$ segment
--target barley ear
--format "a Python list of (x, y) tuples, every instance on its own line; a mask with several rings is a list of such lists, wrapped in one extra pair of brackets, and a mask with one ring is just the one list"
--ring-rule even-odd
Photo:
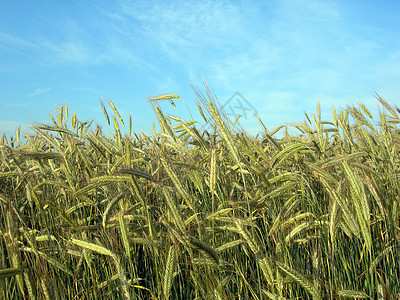
[(174, 277), (174, 273), (176, 266), (176, 254), (175, 247), (176, 246), (172, 245), (169, 250), (169, 251), (166, 263), (165, 271), (164, 275), (163, 284), (164, 295), (165, 299), (169, 299), (172, 287), (172, 285)]
[(218, 266), (219, 263), (219, 258), (218, 254), (212, 247), (205, 243), (191, 236), (188, 236), (189, 243), (190, 245), (204, 254), (208, 257), (212, 259)]
[(284, 264), (280, 262), (276, 262), (277, 266), (288, 275), (296, 282), (303, 287), (306, 291), (312, 295), (312, 299), (321, 300), (322, 300), (322, 298), (319, 292), (307, 278), (303, 275), (295, 270)]

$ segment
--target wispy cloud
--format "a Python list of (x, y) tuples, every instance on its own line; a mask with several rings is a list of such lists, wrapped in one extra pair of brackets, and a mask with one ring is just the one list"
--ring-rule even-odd
[(84, 63), (86, 64), (92, 62), (94, 58), (89, 48), (85, 43), (73, 40), (59, 41), (50, 41), (47, 37), (41, 36), (37, 37), (35, 41), (30, 41), (29, 38), (13, 36), (11, 35), (0, 34), (0, 46), (2, 44), (7, 45), (7, 51), (11, 53), (18, 53), (18, 55), (23, 55), (30, 58), (33, 63), (48, 66), (56, 66), (64, 64)]
[(19, 122), (8, 120), (0, 120), (0, 126), (3, 128), (10, 129), (16, 127), (17, 127), (21, 124)]
[(28, 107), (34, 103), (32, 101), (28, 101), (26, 102), (12, 102), (2, 103), (2, 106), (8, 108), (24, 108)]
[(72, 89), (82, 92), (88, 92), (94, 94), (96, 94), (98, 96), (102, 96), (104, 92), (98, 89), (90, 87), (85, 87), (79, 86)]
[[(37, 27), (33, 26), (30, 30), (0, 30), (0, 51), (4, 51), (0, 57), (0, 70), (2, 74), (19, 74), (22, 68), (40, 69), (40, 74), (57, 74), (51, 78), (39, 80), (52, 86), (57, 85), (57, 90), (68, 89), (62, 96), (73, 98), (73, 86), (93, 87), (94, 91), (82, 89), (78, 92), (104, 97), (110, 93), (118, 94), (120, 101), (126, 101), (134, 93), (146, 94), (176, 92), (187, 88), (186, 92), (193, 94), (188, 87), (190, 83), (201, 85), (201, 76), (205, 77), (222, 102), (238, 91), (267, 118), (281, 123), (284, 115), (302, 115), (303, 110), (314, 110), (316, 101), (321, 101), (322, 106), (330, 108), (331, 104), (343, 104), (366, 99), (373, 101), (372, 92), (376, 91), (387, 98), (399, 95), (397, 84), (400, 73), (400, 40), (397, 36), (398, 18), (395, 13), (370, 20), (382, 6), (367, 4), (361, 7), (346, 1), (312, 1), (308, 0), (256, 1), (250, 6), (248, 1), (179, 1), (159, 2), (120, 0), (114, 2), (89, 0), (79, 2), (74, 0), (69, 12), (60, 14), (59, 5), (54, 5), (55, 14), (43, 14)], [(41, 84), (33, 84), (29, 98), (51, 91), (44, 88), (34, 90)], [(390, 29), (382, 25), (382, 20), (397, 25)], [(56, 80), (63, 80), (61, 85)]]
[(0, 45), (1, 47), (14, 49), (19, 51), (22, 49), (28, 49), (34, 46), (34, 44), (24, 39), (8, 34), (2, 33), (0, 31)]
[(45, 49), (50, 55), (51, 61), (53, 63), (61, 64), (66, 63), (68, 64), (81, 63), (87, 64), (92, 62), (94, 58), (93, 57), (91, 51), (88, 46), (82, 42), (74, 41), (65, 41), (60, 43), (54, 42), (46, 41), (41, 44), (41, 47)]
[(39, 88), (37, 89), (33, 92), (27, 95), (27, 97), (32, 97), (43, 94), (47, 93), (51, 91), (51, 88), (47, 88), (41, 89), (43, 88)]
[(158, 93), (165, 93), (169, 94), (176, 93), (179, 89), (179, 84), (173, 80), (170, 76), (166, 76), (168, 77), (158, 80), (157, 88), (156, 89)]
[[(222, 53), (231, 51), (235, 44), (246, 35), (247, 20), (248, 14), (244, 13), (239, 6), (224, 2), (197, 1), (193, 2), (174, 2), (164, 3), (121, 1), (111, 9), (97, 6), (97, 12), (101, 14), (101, 18), (91, 19), (104, 34), (106, 57), (113, 61), (124, 59), (127, 64), (132, 63), (144, 67), (159, 65), (163, 63), (176, 65), (181, 64), (195, 64), (212, 59), (217, 59)], [(147, 57), (146, 62), (142, 57)], [(153, 67), (153, 71), (158, 70)]]
[(16, 133), (15, 132), (15, 131), (18, 127), (21, 128), (21, 127), (26, 128), (26, 124), (22, 124), (18, 122), (9, 120), (0, 120), (0, 134), (5, 133), (9, 136)]
[(103, 60), (111, 63), (119, 65), (131, 70), (140, 67), (154, 72), (159, 70), (154, 63), (152, 63), (145, 59), (135, 51), (135, 46), (133, 42), (123, 42), (123, 38), (119, 39), (112, 37), (106, 47), (105, 52), (102, 57)]
[[(301, 82), (315, 83), (315, 79), (306, 76), (305, 69), (310, 75), (321, 71), (320, 63), (328, 63), (330, 54), (335, 51), (319, 40), (327, 34), (333, 37), (338, 33), (326, 31), (333, 24), (341, 19), (340, 10), (333, 4), (314, 4), (309, 1), (301, 1), (297, 5), (290, 1), (285, 1), (262, 8), (269, 13), (267, 17), (257, 12), (257, 8), (251, 8), (244, 2), (225, 2), (197, 1), (184, 4), (173, 2), (166, 4), (135, 4), (130, 1), (122, 1), (111, 15), (113, 22), (120, 24), (118, 31), (132, 41), (136, 39), (143, 41), (143, 47), (158, 57), (158, 64), (164, 60), (173, 64), (173, 68), (181, 68), (188, 78), (205, 76), (211, 84), (226, 92), (238, 89), (244, 86), (253, 89), (287, 89), (295, 80), (302, 78)], [(335, 72), (330, 72), (330, 76), (321, 76), (317, 79), (328, 81)], [(299, 17), (299, 9), (309, 19), (305, 21)], [(279, 83), (276, 78), (282, 79), (282, 74), (285, 79)], [(169, 72), (161, 68), (159, 72)], [(323, 29), (314, 29), (321, 25)], [(330, 40), (328, 36), (322, 40)]]

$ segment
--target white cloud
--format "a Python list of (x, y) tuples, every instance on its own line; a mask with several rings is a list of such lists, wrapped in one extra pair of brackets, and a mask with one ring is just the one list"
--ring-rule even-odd
[(84, 92), (94, 94), (99, 97), (99, 96), (103, 96), (104, 92), (98, 89), (90, 87), (84, 87), (80, 86), (79, 88), (79, 86), (72, 89), (82, 92)]
[(129, 1), (122, 1), (116, 13), (120, 17), (112, 19), (120, 24), (119, 30), (132, 39), (139, 39), (145, 41), (143, 45), (149, 48), (154, 47), (150, 51), (164, 54), (175, 62), (189, 62), (188, 59), (210, 59), (203, 56), (212, 56), (213, 50), (223, 51), (236, 43), (235, 37), (244, 36), (247, 22), (245, 13), (236, 5), (225, 2), (199, 1), (191, 2), (171, 2), (163, 4), (138, 5)]
[(41, 45), (49, 52), (52, 58), (52, 63), (85, 63), (93, 59), (91, 51), (88, 46), (83, 43), (78, 42), (74, 41), (68, 41), (60, 43), (53, 42), (47, 41)]
[(33, 97), (38, 95), (47, 93), (47, 92), (51, 91), (51, 88), (47, 88), (43, 89), (41, 88), (39, 88), (37, 89), (33, 92), (27, 95), (27, 97)]
[(30, 42), (26, 40), (9, 34), (1, 33), (0, 34), (0, 46), (13, 49), (19, 51), (20, 51), (24, 50), (23, 52), (27, 54), (29, 54), (23, 49), (31, 48), (34, 47), (34, 43)]
[(179, 84), (173, 80), (170, 76), (165, 77), (167, 78), (161, 79), (161, 78), (157, 81), (159, 81), (158, 86), (156, 89), (158, 93), (169, 94), (173, 94), (177, 92), (178, 89), (179, 91)]
[(21, 124), (19, 122), (7, 120), (0, 120), (0, 128), (1, 128), (5, 131), (14, 130), (20, 126)]
[(12, 136), (16, 137), (15, 136), (17, 127), (18, 128), (20, 128), (20, 133), (22, 138), (24, 134), (29, 131), (28, 125), (16, 121), (6, 120), (0, 120), (0, 138), (4, 132), (8, 139), (9, 138)]
[[(315, 101), (320, 101), (323, 107), (333, 104), (351, 103), (360, 99), (371, 99), (370, 95), (375, 90), (389, 101), (398, 94), (397, 82), (400, 75), (399, 40), (385, 34), (384, 28), (378, 22), (371, 22), (363, 16), (364, 7), (360, 7), (356, 14), (347, 2), (336, 1), (332, 2), (307, 0), (291, 1), (258, 2), (250, 6), (248, 2), (221, 1), (155, 2), (122, 0), (115, 2), (86, 1), (77, 4), (79, 17), (71, 15), (67, 21), (50, 33), (37, 32), (35, 36), (24, 38), (0, 33), (0, 46), (28, 55), (47, 67), (74, 66), (84, 67), (99, 66), (106, 67), (101, 70), (123, 76), (132, 75), (134, 84), (148, 86), (148, 93), (174, 93), (189, 82), (201, 86), (201, 77), (205, 76), (210, 86), (223, 101), (238, 91), (271, 120), (282, 120), (285, 113), (303, 117), (303, 110), (315, 111)], [(95, 78), (91, 70), (81, 68), (85, 76)], [(29, 95), (33, 96), (44, 93), (47, 89), (38, 89)]]
[(121, 65), (125, 68), (134, 69), (138, 67), (142, 67), (146, 69), (154, 72), (159, 71), (155, 64), (150, 62), (139, 55), (135, 51), (135, 46), (129, 42), (128, 43), (124, 43), (120, 40), (114, 37), (109, 40), (109, 44), (107, 46), (103, 55), (103, 60), (107, 61)]
[(33, 104), (32, 100), (27, 102), (6, 102), (2, 103), (2, 106), (9, 108), (18, 108), (16, 107), (20, 108), (27, 107)]

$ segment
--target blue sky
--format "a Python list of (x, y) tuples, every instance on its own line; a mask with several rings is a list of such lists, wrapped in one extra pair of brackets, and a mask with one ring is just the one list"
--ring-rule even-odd
[[(149, 133), (156, 119), (148, 98), (171, 93), (180, 95), (191, 111), (194, 119), (201, 120), (195, 104), (196, 97), (190, 85), (202, 88), (202, 77), (206, 80), (223, 105), (237, 92), (243, 97), (241, 101), (255, 109), (240, 120), (242, 126), (253, 134), (262, 130), (253, 114), (257, 114), (270, 130), (282, 124), (304, 121), (304, 112), (316, 113), (316, 103), (320, 102), (325, 119), (329, 121), (333, 105), (337, 109), (363, 102), (372, 111), (378, 111), (378, 104), (373, 95), (375, 91), (390, 103), (396, 105), (400, 98), (400, 1), (294, 1), (16, 1), (0, 1), (0, 132), (6, 132), (8, 137), (14, 134), (18, 125), (24, 133), (28, 125), (35, 122), (51, 124), (48, 113), (54, 114), (58, 105), (68, 104), (70, 113), (76, 112), (80, 120), (91, 120), (107, 128), (99, 101), (111, 99), (125, 120), (132, 114), (134, 131)], [(181, 101), (175, 101), (180, 117), (190, 120), (185, 104)], [(161, 103), (165, 112), (177, 115), (169, 103)]]

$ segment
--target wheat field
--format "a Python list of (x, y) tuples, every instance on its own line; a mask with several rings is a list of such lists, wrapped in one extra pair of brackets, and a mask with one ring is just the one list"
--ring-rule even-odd
[(298, 133), (290, 135), (286, 125), (270, 132), (259, 119), (263, 134), (253, 137), (233, 127), (221, 111), (214, 96), (207, 87), (205, 93), (197, 92), (199, 110), (210, 130), (201, 130), (196, 121), (165, 115), (158, 104), (160, 100), (183, 101), (175, 94), (151, 99), (161, 130), (150, 135), (132, 132), (132, 118), (125, 122), (112, 102), (107, 107), (100, 103), (112, 135), (103, 135), (102, 128), (80, 121), (76, 114), (69, 114), (67, 105), (58, 108), (57, 115), (51, 117), (52, 125), (34, 125), (35, 133), (22, 140), (18, 130), (15, 138), (9, 139), (3, 134), (0, 144), (0, 299), (399, 299), (400, 295), (400, 213), (400, 152), (399, 109), (392, 107), (377, 95), (381, 111), (376, 119), (363, 104), (338, 111), (333, 108), (331, 120), (322, 121), (319, 106), (316, 114), (306, 114), (304, 123), (290, 125)]

